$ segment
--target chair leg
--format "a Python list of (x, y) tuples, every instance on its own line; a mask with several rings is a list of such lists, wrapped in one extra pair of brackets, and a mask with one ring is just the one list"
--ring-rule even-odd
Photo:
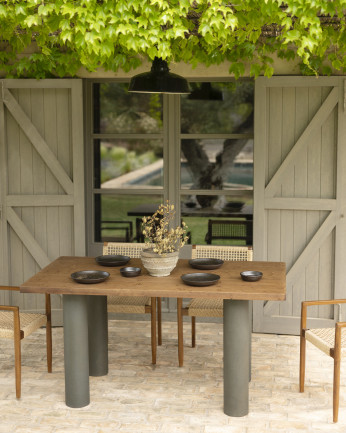
[(192, 339), (192, 347), (194, 348), (196, 345), (196, 320), (195, 316), (192, 316), (191, 319), (191, 323)]
[(14, 342), (15, 360), (15, 381), (16, 393), (16, 397), (18, 400), (21, 396), (21, 341), (20, 336), (15, 336)]
[(157, 348), (156, 343), (156, 297), (152, 297), (151, 300), (151, 336), (152, 356), (152, 364), (156, 365), (156, 352)]
[(340, 381), (340, 363), (341, 365), (340, 359), (338, 359), (334, 358), (334, 370), (333, 391), (333, 421), (335, 424), (338, 420), (339, 402)]
[(182, 303), (183, 299), (181, 298), (177, 298), (177, 317), (178, 337), (178, 357), (179, 367), (183, 366), (184, 359), (183, 338), (183, 328), (182, 307)]
[(162, 345), (162, 304), (161, 299), (159, 296), (157, 299), (157, 309), (158, 327), (158, 345)]
[(304, 392), (305, 374), (306, 351), (306, 339), (304, 333), (303, 335), (303, 331), (300, 336), (300, 360), (299, 381), (299, 392)]
[(51, 298), (49, 294), (46, 294), (45, 304), (46, 308), (46, 314), (47, 318), (46, 327), (46, 336), (47, 364), (48, 372), (51, 373), (52, 371), (52, 336), (51, 315)]
[(52, 333), (51, 322), (49, 321), (47, 321), (46, 328), (46, 337), (47, 357), (47, 364), (48, 372), (51, 373), (52, 371)]

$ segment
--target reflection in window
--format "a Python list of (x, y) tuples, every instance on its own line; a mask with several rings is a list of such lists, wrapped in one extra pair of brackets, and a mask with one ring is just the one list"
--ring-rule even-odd
[(107, 139), (95, 140), (94, 148), (96, 156), (94, 161), (98, 160), (98, 165), (94, 167), (95, 171), (95, 188), (139, 188), (147, 186), (159, 187), (163, 187), (163, 146), (161, 140), (149, 139), (124, 139), (112, 140)]
[[(254, 83), (250, 82), (224, 83), (218, 83), (216, 82), (211, 84), (213, 90), (218, 91), (222, 93), (222, 99), (217, 99), (210, 97), (210, 99), (198, 97), (191, 99), (193, 94), (181, 97), (181, 133), (192, 134), (218, 134), (253, 133), (253, 101)], [(200, 88), (205, 83), (191, 83), (192, 90)]]
[(121, 133), (139, 134), (158, 133), (162, 132), (162, 95), (156, 94), (145, 94), (127, 93), (128, 83), (113, 83), (105, 83), (95, 84), (93, 88), (94, 98), (94, 133), (110, 134)]
[(107, 195), (95, 194), (95, 241), (98, 242), (102, 241), (123, 242), (143, 241), (141, 230), (142, 217), (154, 213), (157, 207), (163, 200), (162, 195)]

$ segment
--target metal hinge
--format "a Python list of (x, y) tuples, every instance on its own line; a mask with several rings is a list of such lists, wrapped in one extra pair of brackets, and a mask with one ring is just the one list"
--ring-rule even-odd
[(346, 80), (344, 80), (344, 97), (343, 106), (345, 112), (346, 110)]
[(0, 221), (2, 218), (2, 205), (0, 205)]

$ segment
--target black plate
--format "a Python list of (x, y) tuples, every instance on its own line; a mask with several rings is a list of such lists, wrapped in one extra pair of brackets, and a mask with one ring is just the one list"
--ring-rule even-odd
[(99, 283), (104, 281), (108, 278), (110, 274), (108, 272), (96, 270), (88, 270), (84, 271), (81, 271), (75, 272), (71, 274), (71, 277), (75, 282), (85, 284), (92, 284)]
[(100, 265), (109, 267), (120, 266), (127, 264), (130, 260), (130, 257), (121, 255), (103, 255), (95, 258), (96, 262)]
[(223, 262), (223, 260), (214, 258), (201, 258), (197, 259), (193, 259), (189, 260), (189, 262), (190, 266), (197, 269), (210, 270), (216, 269), (222, 266)]
[(121, 268), (120, 271), (121, 275), (125, 277), (134, 277), (139, 276), (141, 272), (141, 268), (137, 267), (123, 267), (125, 268)]
[(244, 281), (257, 281), (261, 279), (263, 275), (262, 272), (258, 271), (245, 271), (240, 273), (241, 277)]
[(207, 286), (211, 285), (216, 284), (220, 277), (219, 275), (207, 273), (191, 273), (189, 274), (182, 274), (181, 278), (185, 284), (193, 286)]

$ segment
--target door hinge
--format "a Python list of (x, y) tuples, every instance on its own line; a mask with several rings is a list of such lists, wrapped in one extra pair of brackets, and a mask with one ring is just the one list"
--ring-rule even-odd
[(2, 205), (0, 205), (0, 221), (2, 218)]
[(343, 106), (345, 112), (346, 110), (346, 80), (344, 80), (344, 95)]

